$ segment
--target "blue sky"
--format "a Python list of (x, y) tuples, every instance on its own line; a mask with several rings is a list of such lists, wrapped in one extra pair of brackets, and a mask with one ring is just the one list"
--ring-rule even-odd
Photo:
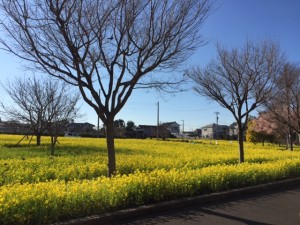
[[(278, 42), (290, 61), (299, 64), (300, 62), (300, 0), (215, 0), (215, 12), (208, 18), (201, 31), (204, 39), (209, 42), (206, 46), (200, 47), (190, 59), (186, 63), (186, 67), (201, 66), (205, 66), (211, 59), (215, 58), (216, 46), (217, 42), (228, 47), (234, 47), (242, 45), (248, 40), (261, 40), (266, 38), (274, 40)], [(138, 125), (144, 124), (155, 125), (157, 120), (157, 103), (159, 100), (160, 106), (160, 122), (167, 122), (175, 121), (182, 125), (184, 120), (184, 130), (189, 131), (217, 121), (215, 112), (219, 112), (219, 124), (231, 124), (234, 120), (229, 111), (225, 110), (216, 103), (212, 102), (205, 98), (195, 95), (192, 91), (176, 94), (167, 94), (163, 95), (159, 94), (154, 91), (136, 90), (120, 113), (116, 117), (116, 119), (122, 119), (125, 121), (132, 120)], [(25, 71), (22, 67), (22, 61), (0, 50), (0, 64), (1, 68), (0, 73), (1, 81), (13, 79), (16, 76), (30, 75), (32, 73)], [(77, 122), (88, 122), (97, 125), (97, 116), (91, 108), (84, 103), (81, 103), (81, 113), (86, 115)], [(2, 100), (6, 98), (5, 94), (0, 87), (0, 95)]]

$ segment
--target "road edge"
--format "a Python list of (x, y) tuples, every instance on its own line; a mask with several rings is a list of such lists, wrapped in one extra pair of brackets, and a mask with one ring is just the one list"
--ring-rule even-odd
[(82, 218), (74, 219), (67, 221), (54, 223), (53, 225), (95, 225), (102, 224), (102, 225), (114, 223), (121, 220), (137, 217), (147, 216), (147, 215), (165, 211), (174, 210), (185, 207), (189, 207), (195, 205), (201, 205), (228, 200), (232, 198), (240, 197), (257, 193), (262, 193), (266, 192), (279, 191), (287, 188), (291, 188), (295, 187), (300, 186), (300, 177), (288, 179), (269, 183), (235, 189), (230, 190), (226, 191), (213, 193), (202, 195), (163, 202), (155, 204), (141, 206), (139, 207), (121, 210), (115, 212), (107, 213), (100, 215), (96, 215)]

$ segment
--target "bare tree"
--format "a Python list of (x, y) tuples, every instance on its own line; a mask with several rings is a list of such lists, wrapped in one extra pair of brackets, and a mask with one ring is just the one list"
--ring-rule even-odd
[(277, 45), (269, 41), (264, 41), (258, 43), (248, 42), (240, 49), (227, 50), (218, 46), (218, 58), (214, 60), (204, 69), (195, 69), (188, 74), (195, 84), (194, 91), (198, 94), (217, 102), (223, 107), (229, 110), (236, 120), (238, 128), (239, 150), (240, 154), (239, 161), (244, 163), (244, 146), (243, 144), (246, 127), (250, 113), (271, 97), (275, 79), (281, 70), (283, 64), (284, 58)]
[(51, 138), (51, 155), (54, 155), (55, 147), (57, 140), (58, 136), (64, 131), (69, 122), (80, 116), (78, 113), (79, 109), (76, 106), (80, 98), (79, 93), (75, 93), (70, 89), (66, 83), (56, 82), (50, 82), (50, 85), (47, 85), (46, 90), (46, 96), (48, 96), (48, 100), (46, 109), (46, 127), (49, 134)]
[(110, 1), (102, 0), (15, 0), (9, 1), (1, 0), (0, 8), (6, 17), (0, 25), (8, 37), (0, 39), (3, 49), (12, 53), (30, 62), (34, 68), (44, 71), (69, 83), (78, 86), (83, 98), (96, 112), (106, 127), (108, 155), (108, 176), (112, 175), (116, 170), (114, 143), (114, 119), (118, 112), (122, 109), (135, 88), (140, 87), (167, 87), (173, 84), (177, 84), (178, 79), (170, 75), (153, 72), (173, 70), (183, 63), (195, 49), (204, 43), (199, 32), (201, 27), (211, 11), (212, 5), (209, 0), (114, 0)]
[(265, 106), (267, 111), (271, 114), (272, 119), (278, 122), (287, 127), (287, 146), (290, 145), (290, 149), (293, 150), (293, 133), (300, 134), (300, 68), (295, 65), (291, 64), (285, 64), (284, 68), (277, 81), (276, 85), (278, 92), (270, 101), (266, 102)]
[(30, 125), (30, 132), (34, 134), (37, 138), (37, 145), (40, 145), (41, 141), (41, 136), (47, 131), (52, 136), (56, 136), (57, 133), (53, 133), (52, 127), (61, 121), (73, 119), (77, 116), (75, 112), (79, 111), (75, 107), (79, 99), (79, 93), (75, 93), (69, 88), (67, 84), (61, 82), (57, 79), (50, 78), (46, 79), (38, 79), (34, 76), (33, 79), (17, 78), (14, 81), (8, 82), (3, 87), (12, 101), (9, 105), (1, 103), (1, 113), (6, 115), (8, 118), (21, 121)]

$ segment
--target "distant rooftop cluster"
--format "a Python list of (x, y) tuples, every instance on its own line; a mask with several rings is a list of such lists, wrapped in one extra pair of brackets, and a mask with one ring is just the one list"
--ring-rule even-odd
[[(213, 123), (202, 127), (193, 131), (182, 131), (179, 126), (182, 126), (175, 121), (169, 122), (162, 123), (158, 126), (156, 125), (139, 125), (131, 130), (129, 130), (125, 127), (115, 127), (116, 132), (115, 133), (116, 137), (129, 138), (127, 137), (134, 138), (184, 138), (182, 137), (189, 138), (193, 137), (196, 138), (204, 138), (213, 139), (217, 138), (220, 139), (237, 138), (237, 124), (235, 123), (231, 124), (230, 126)], [(105, 127), (99, 128), (92, 124), (87, 122), (77, 123), (72, 121), (60, 130), (60, 136), (75, 137), (105, 137)], [(30, 124), (27, 124), (16, 121), (0, 121), (0, 133), (11, 134), (19, 134), (30, 135), (34, 133), (31, 131)], [(45, 134), (47, 135), (47, 131)]]

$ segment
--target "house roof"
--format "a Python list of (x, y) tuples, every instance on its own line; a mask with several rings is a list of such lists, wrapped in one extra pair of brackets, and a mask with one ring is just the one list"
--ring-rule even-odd
[(176, 121), (172, 122), (168, 122), (160, 124), (163, 126), (169, 126), (173, 125), (180, 126)]
[(154, 125), (139, 125), (138, 128), (155, 128), (158, 126)]
[(72, 133), (85, 133), (89, 132), (93, 130), (93, 126), (94, 127), (96, 126), (92, 124), (85, 122), (87, 123), (71, 123), (67, 125), (67, 131), (65, 132)]
[(69, 127), (73, 127), (71, 126), (75, 127), (90, 126), (95, 127), (95, 125), (85, 122), (86, 123), (70, 123), (66, 126)]
[(212, 128), (217, 126), (220, 127), (229, 127), (227, 125), (223, 125), (219, 124), (218, 125), (215, 123), (211, 124), (201, 127), (203, 128), (200, 129), (207, 128)]
[(230, 125), (228, 126), (231, 128), (233, 128), (237, 126), (237, 122), (234, 122)]
[(207, 125), (202, 127), (202, 129), (205, 128), (211, 128), (215, 126), (215, 123), (211, 124), (209, 124)]
[[(233, 122), (230, 126), (229, 124), (229, 128), (237, 128), (237, 122)], [(241, 124), (244, 125), (244, 123)]]

